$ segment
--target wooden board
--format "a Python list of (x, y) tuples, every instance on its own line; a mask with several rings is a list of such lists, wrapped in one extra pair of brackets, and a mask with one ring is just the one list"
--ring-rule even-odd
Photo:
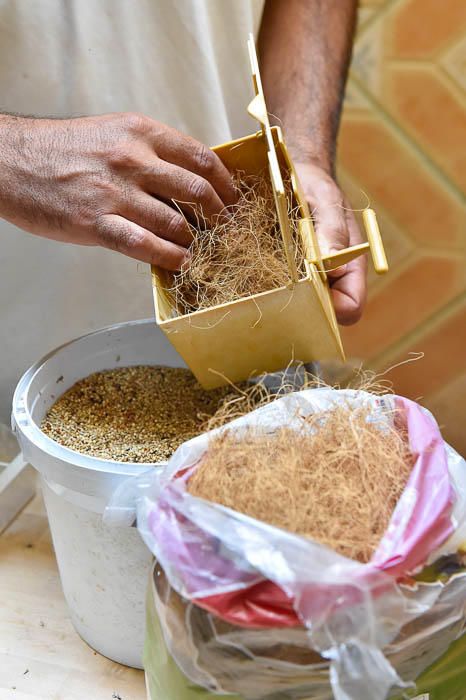
[(36, 473), (32, 466), (28, 465), (20, 470), (7, 486), (3, 489), (2, 477), (7, 476), (6, 470), (7, 468), (0, 466), (0, 535), (8, 526), (25, 506), (34, 496), (35, 492), (35, 481)]
[(146, 700), (146, 696), (143, 672), (121, 666), (97, 654), (81, 640), (72, 627), (62, 593), (46, 517), (41, 498), (37, 496), (0, 537), (0, 700), (120, 700)]

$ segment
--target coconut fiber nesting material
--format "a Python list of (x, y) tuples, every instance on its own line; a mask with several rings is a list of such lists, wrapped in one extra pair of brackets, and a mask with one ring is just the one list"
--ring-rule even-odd
[(370, 559), (386, 530), (395, 507), (411, 473), (413, 462), (406, 435), (402, 430), (369, 420), (368, 408), (355, 409), (343, 406), (324, 413), (319, 413), (303, 418), (302, 428), (298, 430), (285, 427), (272, 434), (253, 429), (238, 433), (227, 430), (211, 440), (207, 453), (187, 486), (191, 494), (233, 509), (275, 526), (315, 540), (350, 558), (365, 562)]
[[(168, 290), (178, 313), (185, 314), (278, 288), (289, 283), (290, 277), (278, 219), (272, 187), (267, 173), (256, 176), (242, 176), (238, 172), (235, 182), (239, 198), (235, 204), (226, 208), (219, 216), (215, 217), (210, 228), (204, 227), (202, 213), (193, 206), (194, 218), (198, 220), (196, 226), (188, 223), (193, 235), (193, 241), (190, 247), (190, 260), (181, 271), (173, 276), (171, 286)], [(304, 254), (298, 230), (298, 210), (292, 199), (290, 180), (284, 182), (287, 195), (288, 211), (295, 245), (297, 268), (304, 274)]]

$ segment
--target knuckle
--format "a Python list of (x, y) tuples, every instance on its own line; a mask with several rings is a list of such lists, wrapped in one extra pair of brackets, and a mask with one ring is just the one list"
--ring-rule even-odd
[(211, 190), (210, 186), (208, 182), (202, 178), (196, 178), (196, 177), (191, 180), (189, 187), (189, 194), (192, 199), (196, 202), (201, 202), (206, 200), (210, 198)]
[(179, 250), (175, 249), (169, 250), (162, 245), (154, 255), (152, 260), (152, 264), (157, 265), (168, 270), (180, 270), (185, 260), (185, 255), (181, 249)]
[(338, 187), (334, 181), (330, 179), (323, 179), (318, 186), (318, 198), (326, 202), (329, 202), (340, 205), (343, 205), (343, 198), (341, 193)]
[(143, 180), (147, 181), (152, 184), (160, 182), (162, 176), (161, 171), (160, 160), (156, 154), (153, 154), (152, 157), (153, 162), (149, 163), (143, 159), (144, 158), (139, 159), (138, 170), (139, 174)]
[(108, 248), (114, 250), (115, 248), (115, 240), (114, 233), (112, 229), (108, 224), (103, 221), (98, 220), (96, 225), (97, 241), (102, 247)]
[(78, 226), (84, 229), (85, 231), (90, 232), (95, 228), (96, 216), (96, 208), (94, 203), (88, 203), (84, 202), (79, 208), (77, 207), (72, 208), (69, 212), (69, 217), (70, 221), (73, 226)]
[(341, 325), (348, 326), (356, 324), (361, 318), (363, 313), (364, 308), (364, 304), (361, 300), (361, 302), (354, 301), (354, 303), (348, 306), (339, 321)]
[(113, 167), (119, 169), (123, 168), (128, 169), (134, 169), (139, 167), (139, 161), (134, 148), (129, 142), (123, 142), (113, 146), (108, 155), (109, 164)]
[(91, 200), (88, 203), (95, 208), (96, 203), (98, 200), (100, 209), (105, 209), (112, 206), (113, 203), (117, 202), (120, 196), (121, 190), (115, 178), (113, 178), (111, 174), (106, 175), (97, 179), (93, 184), (96, 194), (95, 201)]
[(139, 235), (129, 226), (120, 226), (116, 227), (109, 223), (103, 223), (98, 228), (98, 238), (100, 245), (117, 252), (124, 253), (134, 249), (139, 244)]
[(328, 253), (340, 250), (346, 247), (348, 243), (348, 234), (346, 229), (341, 225), (334, 223), (324, 227), (320, 225), (317, 229), (317, 236), (323, 252), (327, 252)]
[(175, 241), (181, 240), (184, 236), (186, 228), (186, 224), (184, 218), (179, 214), (175, 213), (169, 217), (166, 223), (165, 229), (165, 233), (168, 240)]
[(131, 251), (139, 247), (141, 240), (141, 235), (129, 227), (121, 229), (117, 238), (118, 250), (124, 252)]
[(201, 172), (207, 175), (211, 174), (215, 167), (215, 155), (208, 147), (203, 144), (198, 144), (195, 151), (194, 156), (196, 162)]
[(348, 232), (345, 226), (342, 222), (336, 222), (332, 228), (332, 243), (337, 247), (346, 247), (348, 240)]
[(149, 122), (149, 118), (145, 115), (141, 113), (132, 111), (130, 112), (124, 112), (121, 116), (122, 121), (123, 125), (128, 131), (133, 132), (139, 133), (144, 132), (147, 128)]

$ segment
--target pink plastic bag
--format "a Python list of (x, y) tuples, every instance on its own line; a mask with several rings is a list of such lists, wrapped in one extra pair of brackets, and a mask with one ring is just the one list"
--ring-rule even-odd
[[(433, 416), (412, 401), (390, 395), (379, 397), (364, 392), (315, 389), (290, 394), (229, 424), (227, 429), (240, 431), (253, 426), (269, 430), (303, 425), (298, 416), (327, 410), (344, 401), (349, 407), (369, 406), (371, 420), (380, 423), (380, 429), (392, 422), (395, 412), (406, 421), (411, 449), (417, 457), (410, 479), (393, 515), (388, 529), (371, 561), (367, 565), (348, 559), (310, 539), (297, 536), (218, 505), (191, 496), (186, 489), (186, 481), (207, 449), (211, 434), (203, 434), (178, 448), (162, 475), (154, 477), (138, 504), (138, 527), (144, 539), (157, 558), (173, 588), (182, 596), (240, 626), (284, 627), (299, 623), (307, 628), (310, 645), (331, 662), (332, 684), (336, 700), (384, 698), (389, 687), (404, 685), (382, 653), (382, 648), (395, 638), (402, 626), (422, 613), (435, 603), (437, 592), (424, 590), (422, 597), (407, 597), (398, 583), (399, 579), (422, 567), (437, 548), (447, 546), (454, 529), (452, 515), (456, 497), (449, 463), (461, 458), (449, 448), (450, 459)], [(456, 520), (456, 527), (466, 524), (466, 511)], [(367, 694), (376, 676), (378, 686)]]

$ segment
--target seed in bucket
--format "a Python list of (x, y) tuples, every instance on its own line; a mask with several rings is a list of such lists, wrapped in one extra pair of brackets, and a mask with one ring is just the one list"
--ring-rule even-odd
[(231, 388), (222, 388), (207, 392), (203, 389), (189, 370), (181, 368), (146, 366), (136, 366), (97, 372), (79, 381), (60, 397), (48, 412), (41, 426), (45, 434), (59, 443), (80, 453), (121, 462), (152, 463), (167, 460), (180, 444), (202, 432), (206, 420), (214, 414), (225, 397), (231, 392)]

